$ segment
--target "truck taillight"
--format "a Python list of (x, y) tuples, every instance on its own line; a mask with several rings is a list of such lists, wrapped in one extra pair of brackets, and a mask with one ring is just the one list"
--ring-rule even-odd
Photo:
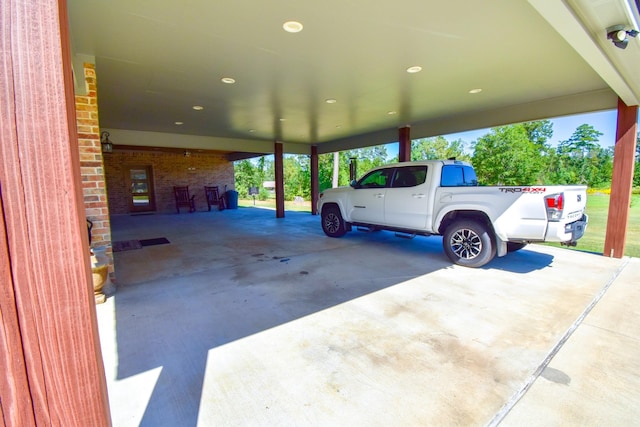
[(563, 193), (554, 194), (550, 195), (544, 197), (546, 207), (547, 215), (548, 220), (553, 221), (557, 221), (561, 219), (563, 211), (564, 205), (564, 197)]

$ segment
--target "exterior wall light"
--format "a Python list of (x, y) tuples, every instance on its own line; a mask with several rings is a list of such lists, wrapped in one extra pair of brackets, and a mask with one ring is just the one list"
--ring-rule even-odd
[(101, 134), (100, 139), (102, 150), (103, 153), (112, 153), (113, 149), (113, 143), (110, 141), (109, 136), (110, 136), (109, 132), (105, 131), (104, 130)]

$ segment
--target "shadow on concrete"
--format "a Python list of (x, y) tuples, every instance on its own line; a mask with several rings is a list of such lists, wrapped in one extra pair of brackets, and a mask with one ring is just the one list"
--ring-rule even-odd
[(500, 258), (496, 257), (492, 262), (482, 267), (485, 269), (495, 269), (509, 272), (522, 274), (548, 267), (553, 262), (553, 255), (532, 251), (525, 248), (515, 252), (507, 254), (506, 256)]
[[(172, 244), (115, 254), (119, 289), (115, 297), (118, 358), (117, 379), (123, 379), (162, 367), (140, 426), (197, 426), (206, 363), (209, 350), (345, 302), (441, 269), (450, 268), (451, 264), (443, 253), (440, 237), (400, 239), (387, 232), (365, 233), (355, 231), (340, 239), (327, 238), (321, 231), (319, 219), (306, 213), (287, 212), (285, 219), (276, 219), (273, 212), (256, 209), (239, 209), (220, 212), (116, 218), (112, 221), (114, 240), (166, 237)], [(520, 273), (543, 268), (551, 262), (552, 256), (523, 250), (494, 261), (486, 267)]]

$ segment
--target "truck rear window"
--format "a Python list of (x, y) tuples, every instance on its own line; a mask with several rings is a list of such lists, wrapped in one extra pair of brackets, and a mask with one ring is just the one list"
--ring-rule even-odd
[(410, 166), (406, 167), (401, 167), (397, 168), (391, 187), (394, 188), (413, 187), (424, 183), (426, 179), (427, 170), (427, 166)]
[(442, 169), (441, 181), (440, 185), (443, 187), (476, 186), (479, 184), (474, 170), (472, 167), (464, 165), (444, 165)]

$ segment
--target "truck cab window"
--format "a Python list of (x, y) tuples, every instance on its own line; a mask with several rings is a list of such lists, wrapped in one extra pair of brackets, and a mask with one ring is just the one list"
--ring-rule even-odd
[(475, 172), (471, 167), (463, 165), (446, 165), (442, 167), (441, 184), (442, 187), (474, 186), (478, 186), (477, 178)]
[(385, 188), (390, 180), (393, 170), (394, 169), (382, 169), (380, 170), (376, 170), (364, 176), (358, 183), (356, 188)]
[(427, 166), (411, 166), (409, 167), (401, 167), (396, 169), (396, 173), (392, 184), (392, 188), (398, 188), (411, 187), (419, 185), (425, 182), (426, 178)]

